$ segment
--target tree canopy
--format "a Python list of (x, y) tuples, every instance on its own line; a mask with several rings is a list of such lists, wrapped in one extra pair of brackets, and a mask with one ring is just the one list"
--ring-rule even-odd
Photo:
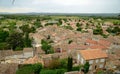
[(9, 36), (9, 32), (2, 30), (0, 30), (0, 42), (5, 42), (6, 38)]
[(51, 45), (50, 44), (50, 43), (45, 40), (41, 40), (41, 44), (42, 44), (41, 48), (45, 51), (46, 54), (53, 53), (54, 52)]
[(88, 73), (90, 65), (89, 62), (86, 62), (83, 67), (83, 69), (85, 74)]
[(15, 32), (11, 34), (10, 35), (7, 39), (8, 44), (10, 45), (13, 50), (14, 50), (18, 47), (23, 48), (24, 44), (23, 41), (23, 37), (21, 33)]

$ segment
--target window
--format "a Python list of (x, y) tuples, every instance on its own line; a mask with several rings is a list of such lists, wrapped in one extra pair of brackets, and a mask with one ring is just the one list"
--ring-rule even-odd
[(98, 59), (97, 58), (96, 63), (98, 63)]
[(83, 64), (84, 63), (84, 59), (82, 57), (81, 59), (81, 63)]
[(99, 68), (103, 68), (103, 64), (100, 64)]
[(92, 64), (89, 68), (89, 70), (92, 70)]
[(100, 62), (105, 62), (105, 59), (101, 59)]
[(97, 65), (95, 65), (95, 69), (97, 69)]
[(90, 59), (89, 64), (93, 64), (93, 60), (91, 60)]

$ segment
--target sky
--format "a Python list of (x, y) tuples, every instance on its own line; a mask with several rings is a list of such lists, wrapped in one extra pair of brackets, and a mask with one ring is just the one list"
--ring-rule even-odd
[(33, 12), (42, 13), (46, 12), (53, 13), (120, 13), (120, 0), (15, 0), (14, 4), (12, 4), (12, 1), (14, 0), (0, 0), (0, 12), (18, 13), (24, 13)]

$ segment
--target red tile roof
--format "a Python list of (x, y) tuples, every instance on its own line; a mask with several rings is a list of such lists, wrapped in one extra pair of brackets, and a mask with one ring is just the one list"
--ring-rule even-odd
[(89, 48), (94, 49), (107, 49), (107, 47), (102, 45), (92, 45), (94, 46), (90, 46)]
[(87, 50), (80, 50), (80, 53), (85, 60), (88, 60), (101, 58), (107, 58), (108, 57), (106, 53), (99, 49), (91, 49)]
[(91, 39), (87, 39), (86, 42), (92, 44), (97, 44), (97, 41)]
[(80, 49), (87, 49), (89, 47), (85, 45), (80, 45), (80, 47), (79, 45)]
[(101, 40), (98, 41), (99, 44), (106, 46), (110, 46), (111, 43), (109, 41), (101, 39)]

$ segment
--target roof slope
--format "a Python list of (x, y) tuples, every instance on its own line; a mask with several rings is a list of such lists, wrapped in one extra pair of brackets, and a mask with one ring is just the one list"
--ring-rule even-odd
[(104, 58), (108, 57), (106, 53), (99, 49), (90, 49), (86, 50), (80, 50), (80, 53), (85, 60), (88, 60), (100, 58)]

